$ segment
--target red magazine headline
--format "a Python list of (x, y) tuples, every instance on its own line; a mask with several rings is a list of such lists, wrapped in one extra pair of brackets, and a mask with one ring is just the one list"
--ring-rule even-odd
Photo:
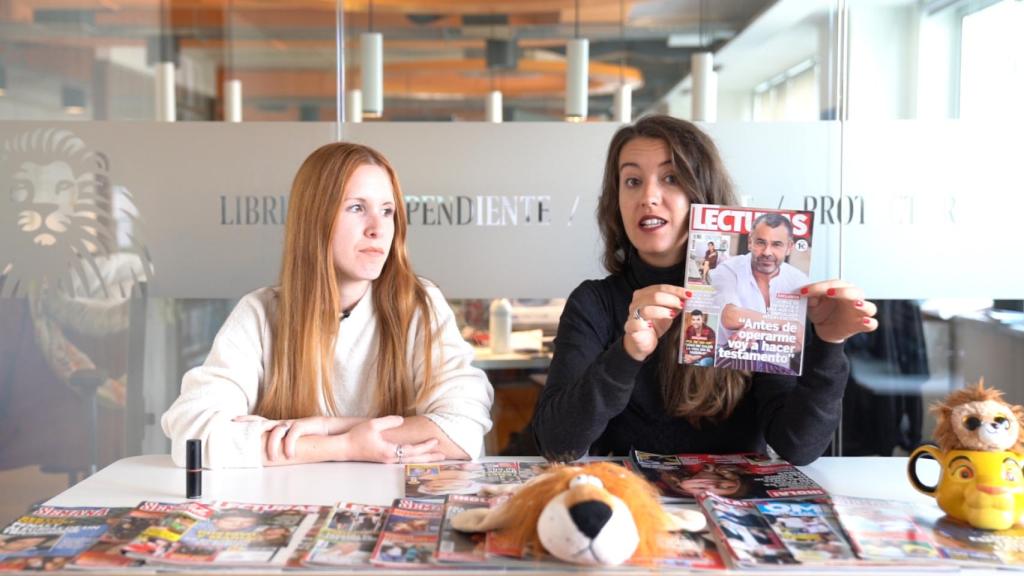
[(87, 509), (65, 508), (58, 508), (46, 506), (41, 506), (35, 510), (32, 514), (38, 516), (53, 517), (57, 518), (68, 517), (103, 517), (107, 516), (109, 512), (108, 508)]
[(434, 512), (441, 509), (441, 505), (436, 503), (431, 503), (419, 502), (412, 500), (402, 499), (398, 506), (400, 512), (409, 511), (415, 511)]
[(814, 213), (795, 211), (771, 211), (726, 207), (695, 205), (691, 207), (692, 213), (692, 220), (691, 231), (707, 231), (742, 234), (749, 234), (751, 224), (760, 216), (766, 213), (777, 213), (789, 219), (793, 226), (793, 234), (795, 238), (809, 237)]

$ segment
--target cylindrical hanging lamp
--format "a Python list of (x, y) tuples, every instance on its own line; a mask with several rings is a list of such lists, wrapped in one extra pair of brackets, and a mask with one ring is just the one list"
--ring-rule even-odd
[(691, 55), (692, 105), (692, 121), (716, 122), (717, 114), (717, 78), (713, 68), (714, 64), (712, 52), (697, 52)]
[(241, 80), (235, 79), (229, 79), (224, 82), (223, 90), (224, 94), (224, 121), (229, 122), (242, 122), (243, 117), (242, 108), (242, 84)]
[(486, 101), (486, 122), (501, 123), (503, 120), (503, 96), (501, 91), (497, 90), (492, 90), (488, 95)]
[(360, 43), (361, 53), (361, 71), (363, 98), (363, 116), (371, 118), (381, 117), (383, 111), (383, 43), (382, 34), (371, 32), (361, 33)]
[(616, 89), (613, 98), (613, 117), (616, 122), (625, 123), (631, 122), (632, 110), (632, 85), (620, 84)]
[(162, 122), (176, 122), (175, 66), (173, 62), (162, 61), (155, 64), (155, 100), (156, 120)]
[(567, 45), (567, 64), (565, 114), (566, 120), (578, 122), (586, 121), (588, 113), (588, 82), (589, 41), (584, 38), (575, 38), (570, 40)]
[(352, 89), (347, 92), (346, 103), (346, 122), (359, 123), (363, 121), (363, 104), (362, 91), (359, 89)]

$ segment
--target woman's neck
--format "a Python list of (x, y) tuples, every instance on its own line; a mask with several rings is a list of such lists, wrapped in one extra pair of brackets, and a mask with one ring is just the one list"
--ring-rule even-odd
[(370, 281), (354, 281), (343, 282), (339, 280), (340, 307), (343, 312), (351, 311), (358, 303), (367, 292), (371, 284)]

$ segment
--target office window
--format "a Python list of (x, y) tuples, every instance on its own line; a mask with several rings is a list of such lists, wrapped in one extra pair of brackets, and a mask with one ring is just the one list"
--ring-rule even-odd
[(755, 87), (753, 95), (753, 121), (817, 121), (819, 113), (817, 67), (814, 60), (806, 60), (787, 70), (783, 73), (764, 82)]
[(965, 15), (962, 20), (961, 30), (960, 69), (959, 88), (960, 92), (959, 117), (966, 120), (998, 120), (1010, 118), (1024, 118), (1020, 105), (1024, 100), (1024, 37), (1020, 33), (1024, 28), (1024, 3), (1016, 0), (1004, 0)]

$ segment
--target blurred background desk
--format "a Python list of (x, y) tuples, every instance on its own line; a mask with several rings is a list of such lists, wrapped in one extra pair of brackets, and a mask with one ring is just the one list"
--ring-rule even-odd
[(552, 353), (546, 350), (540, 351), (515, 351), (504, 353), (493, 353), (489, 347), (474, 347), (474, 358), (473, 365), (485, 371), (505, 369), (536, 369), (546, 371), (552, 358)]
[(535, 351), (515, 351), (504, 353), (493, 353), (489, 347), (474, 347), (475, 358), (473, 365), (485, 371), (495, 388), (495, 399), (491, 414), (494, 427), (485, 439), (485, 448), (488, 455), (500, 454), (507, 450), (511, 443), (513, 447), (517, 445), (516, 437), (530, 421), (540, 389), (546, 381), (547, 370), (552, 358), (552, 352), (546, 349)]

